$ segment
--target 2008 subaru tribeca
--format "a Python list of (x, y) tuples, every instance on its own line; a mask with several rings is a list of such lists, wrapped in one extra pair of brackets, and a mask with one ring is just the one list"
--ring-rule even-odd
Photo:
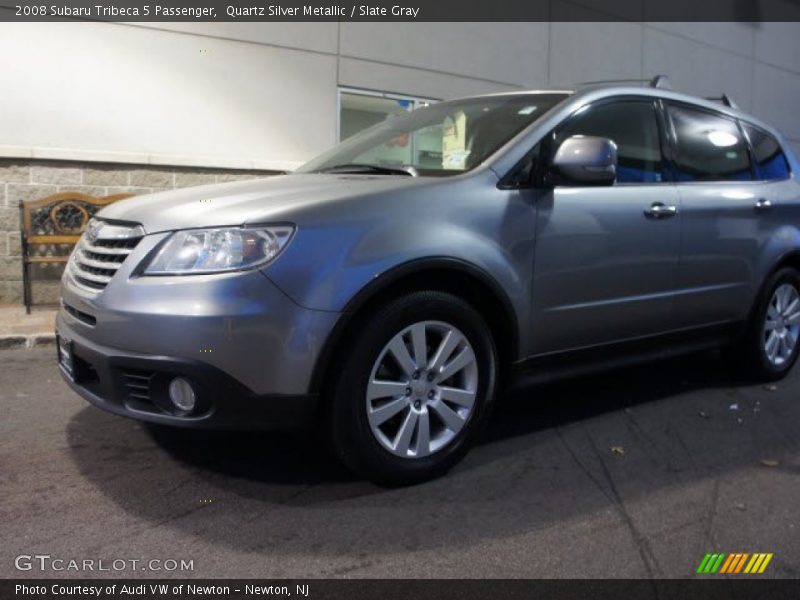
[(514, 377), (541, 378), (711, 346), (733, 346), (753, 375), (767, 379), (783, 377), (797, 359), (800, 330), (800, 166), (778, 132), (732, 106), (675, 93), (661, 86), (589, 86), (575, 91), (520, 92), (442, 102), (372, 126), (286, 176), (167, 192), (126, 200), (106, 207), (94, 218), (72, 255), (62, 281), (62, 305), (57, 322), (60, 370), (71, 387), (93, 404), (117, 414), (161, 424), (211, 428), (284, 426), (318, 419), (330, 433), (336, 453), (352, 470), (381, 483), (410, 483), (439, 475), (463, 457), (486, 421), (501, 385)]

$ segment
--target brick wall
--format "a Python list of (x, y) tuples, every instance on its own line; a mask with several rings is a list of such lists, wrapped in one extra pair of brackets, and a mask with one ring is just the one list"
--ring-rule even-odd
[[(20, 159), (0, 159), (0, 304), (22, 304), (22, 275), (19, 201), (32, 200), (60, 192), (75, 191), (97, 196), (128, 193), (137, 195), (189, 186), (249, 179), (276, 174), (268, 171), (170, 167), (144, 167), (140, 165), (108, 164)], [(34, 272), (33, 298), (35, 303), (52, 303), (57, 301), (61, 266), (44, 266)]]

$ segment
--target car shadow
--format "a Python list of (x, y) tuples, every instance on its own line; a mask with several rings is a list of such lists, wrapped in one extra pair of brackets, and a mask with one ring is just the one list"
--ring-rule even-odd
[(800, 415), (800, 406), (793, 399), (794, 374), (775, 389), (737, 379), (717, 358), (703, 354), (525, 389), (502, 398), (483, 441), (451, 473), (437, 480), (409, 488), (384, 489), (351, 475), (322, 449), (313, 435), (298, 433), (218, 433), (145, 426), (87, 407), (75, 415), (68, 426), (68, 440), (74, 462), (97, 489), (134, 515), (160, 525), (177, 528), (230, 547), (253, 552), (291, 552), (325, 554), (359, 551), (367, 555), (508, 536), (653, 495), (664, 489), (706, 481), (765, 458), (797, 454), (799, 436), (791, 425)]

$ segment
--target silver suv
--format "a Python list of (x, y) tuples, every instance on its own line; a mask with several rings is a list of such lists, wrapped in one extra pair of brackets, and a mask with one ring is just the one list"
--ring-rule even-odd
[(110, 205), (97, 215), (72, 254), (62, 281), (62, 306), (57, 321), (59, 365), (68, 384), (90, 402), (113, 413), (161, 424), (194, 427), (273, 427), (315, 422), (324, 425), (341, 460), (359, 473), (378, 482), (409, 483), (440, 475), (465, 455), (488, 418), (500, 388), (512, 381), (532, 381), (712, 346), (737, 346), (736, 356), (759, 378), (782, 378), (797, 359), (800, 328), (800, 166), (777, 131), (732, 106), (675, 93), (662, 87), (626, 85), (492, 95), (440, 103), (376, 124), (286, 176), (153, 194)]

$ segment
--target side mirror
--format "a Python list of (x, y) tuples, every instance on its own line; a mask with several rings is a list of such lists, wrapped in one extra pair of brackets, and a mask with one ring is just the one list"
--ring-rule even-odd
[(607, 138), (576, 135), (568, 138), (561, 144), (556, 152), (551, 164), (551, 172), (556, 175), (557, 183), (585, 185), (612, 185), (616, 179), (617, 147), (613, 141)]

